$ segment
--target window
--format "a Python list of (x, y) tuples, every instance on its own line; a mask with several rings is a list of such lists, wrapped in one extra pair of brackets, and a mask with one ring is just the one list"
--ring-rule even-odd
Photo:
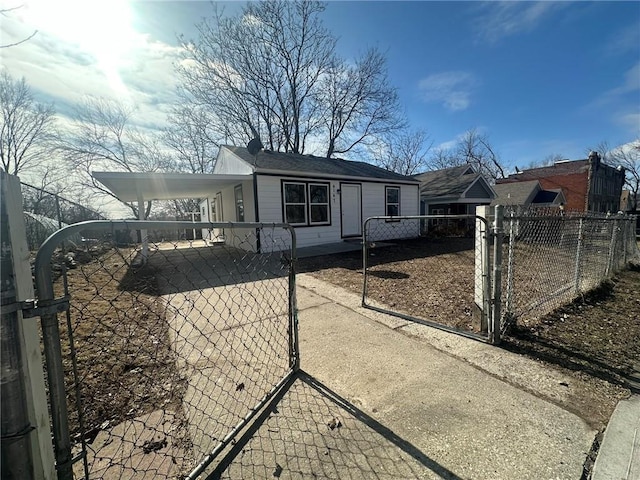
[(329, 223), (329, 186), (326, 184), (309, 184), (309, 194), (310, 216), (310, 224), (312, 225)]
[(234, 189), (235, 202), (236, 208), (236, 221), (244, 222), (244, 209), (243, 200), (242, 185), (237, 185)]
[(400, 213), (400, 187), (386, 187), (385, 190), (386, 197), (385, 206), (386, 216), (398, 216)]
[(329, 184), (321, 183), (293, 182), (283, 182), (283, 216), (286, 223), (299, 226), (306, 225), (314, 226), (319, 225), (330, 225)]

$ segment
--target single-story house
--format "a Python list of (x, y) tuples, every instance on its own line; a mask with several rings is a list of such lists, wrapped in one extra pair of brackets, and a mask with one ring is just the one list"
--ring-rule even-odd
[[(482, 205), (489, 205), (497, 196), (493, 188), (484, 176), (475, 170), (471, 165), (466, 164), (458, 166), (422, 173), (414, 176), (421, 182), (420, 189), (420, 211), (422, 215), (475, 215), (476, 207)], [(453, 222), (442, 219), (431, 219), (426, 227), (432, 227), (438, 225), (449, 225)], [(462, 223), (473, 229), (474, 219)]]
[[(361, 237), (363, 222), (371, 216), (416, 216), (419, 211), (419, 181), (363, 162), (263, 150), (252, 156), (245, 147), (221, 146), (213, 174), (102, 172), (94, 172), (93, 176), (110, 190), (122, 201), (137, 201), (141, 206), (143, 201), (183, 198), (201, 198), (201, 219), (205, 222), (242, 222), (287, 223), (295, 227), (297, 247), (325, 244)], [(373, 240), (408, 238), (420, 235), (417, 220), (388, 221)], [(202, 235), (213, 242), (224, 241), (233, 245), (257, 251), (266, 251), (276, 247), (274, 242), (258, 237), (254, 242), (240, 241), (221, 230), (212, 232), (205, 230)]]
[(562, 207), (566, 202), (566, 198), (561, 188), (553, 189), (544, 189), (538, 180), (497, 184), (493, 187), (498, 197), (492, 201), (491, 205), (500, 205), (526, 208), (539, 207)]
[[(419, 194), (419, 182), (412, 178), (382, 169), (368, 163), (264, 150), (252, 155), (245, 147), (221, 146), (213, 172), (222, 178), (226, 175), (245, 175), (246, 179), (212, 189), (201, 203), (201, 214), (203, 221), (261, 222), (266, 223), (287, 223), (295, 227), (297, 246), (301, 247), (338, 242), (347, 239), (362, 237), (363, 221), (372, 216), (405, 216), (418, 214)], [(417, 224), (413, 229), (406, 227), (407, 221), (385, 227), (387, 239), (419, 235)], [(214, 242), (221, 238), (221, 232), (203, 232), (203, 237), (210, 236)]]

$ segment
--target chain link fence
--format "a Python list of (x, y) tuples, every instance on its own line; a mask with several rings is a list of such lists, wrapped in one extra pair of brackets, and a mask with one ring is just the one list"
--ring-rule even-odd
[[(195, 224), (199, 229), (224, 230), (225, 242), (205, 236), (204, 240), (155, 242), (144, 245), (123, 242), (138, 231), (168, 230), (194, 227), (192, 222), (115, 222), (101, 221), (72, 226), (61, 230), (40, 249), (36, 263), (39, 302), (44, 305), (56, 299), (70, 299), (65, 315), (45, 315), (42, 319), (56, 455), (61, 478), (115, 479), (150, 478), (197, 478), (234, 440), (235, 436), (298, 368), (297, 328), (295, 314), (295, 236), (287, 225), (250, 224)], [(82, 229), (103, 232), (90, 246), (60, 252), (56, 247), (70, 235), (82, 234)]]
[(540, 212), (523, 212), (511, 211), (506, 213), (504, 220), (505, 248), (503, 258), (502, 331), (515, 322), (530, 323), (598, 286), (605, 280), (624, 268), (629, 262), (640, 258), (635, 235), (635, 217), (625, 216), (605, 216)]
[(483, 339), (487, 338), (490, 287), (488, 225), (484, 219), (473, 215), (429, 215), (410, 217), (371, 217), (364, 222), (363, 251), (363, 305), (367, 307), (413, 321)]
[[(105, 219), (100, 213), (79, 204), (49, 191), (21, 182), (21, 187), (28, 245), (29, 249), (35, 251), (45, 241), (48, 236), (64, 226), (84, 221)], [(83, 237), (77, 235), (71, 239), (75, 243), (81, 243)]]

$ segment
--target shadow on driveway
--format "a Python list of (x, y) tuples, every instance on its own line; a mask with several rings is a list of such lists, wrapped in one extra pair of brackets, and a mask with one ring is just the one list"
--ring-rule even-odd
[(305, 372), (300, 370), (283, 388), (238, 440), (207, 478), (211, 480), (243, 478), (305, 478), (376, 479), (438, 478), (457, 480), (461, 478), (447, 468), (431, 459), (417, 448)]

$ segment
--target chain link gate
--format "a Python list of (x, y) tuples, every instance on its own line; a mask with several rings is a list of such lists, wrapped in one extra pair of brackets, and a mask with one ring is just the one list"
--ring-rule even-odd
[(491, 229), (486, 217), (474, 215), (420, 215), (422, 216), (370, 217), (363, 224), (363, 286), (362, 305), (371, 309), (430, 326), (484, 341), (499, 342), (499, 333), (494, 337), (492, 290), (492, 274), (501, 274), (492, 270), (492, 258), (495, 254), (490, 251), (491, 241), (496, 231)]
[[(295, 233), (287, 224), (126, 221), (91, 221), (67, 227), (52, 235), (37, 253), (35, 269), (46, 362), (58, 479), (87, 478), (197, 478), (233, 442), (236, 435), (299, 369), (295, 284)], [(210, 233), (204, 240), (162, 242), (163, 231), (198, 228)], [(85, 235), (79, 244), (67, 240), (81, 232)]]

